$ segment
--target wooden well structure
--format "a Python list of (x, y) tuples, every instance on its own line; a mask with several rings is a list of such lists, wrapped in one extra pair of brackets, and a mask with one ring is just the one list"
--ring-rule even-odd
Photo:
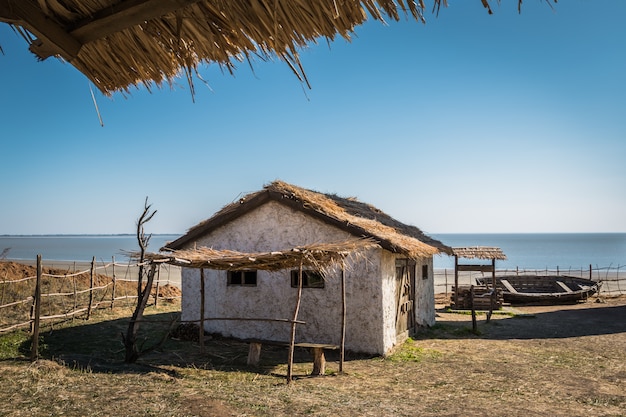
[[(474, 286), (471, 288), (459, 288), (459, 271), (475, 271), (485, 273), (491, 273), (492, 278), (490, 287), (482, 289), (482, 296), (489, 295), (489, 311), (493, 310), (494, 306), (497, 302), (496, 268), (495, 265), (496, 260), (506, 260), (507, 258), (501, 249), (497, 247), (476, 246), (470, 247), (457, 247), (452, 249), (455, 261), (454, 275), (455, 279), (455, 283), (453, 295), (454, 304), (456, 308), (468, 308), (467, 303), (461, 302), (461, 299), (466, 299), (471, 292), (472, 302), (472, 306), (474, 302)], [(459, 258), (475, 260), (489, 261), (485, 263), (459, 263)]]

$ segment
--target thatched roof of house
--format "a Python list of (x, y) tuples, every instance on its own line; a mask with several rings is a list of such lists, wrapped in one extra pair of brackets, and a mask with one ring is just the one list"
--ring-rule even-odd
[(506, 256), (500, 248), (496, 247), (475, 246), (473, 247), (458, 247), (452, 248), (453, 254), (459, 258), (474, 259), (497, 260), (505, 260), (508, 258)]
[[(306, 81), (298, 56), (298, 49), (322, 37), (332, 41), (337, 35), (349, 40), (355, 27), (370, 18), (381, 21), (385, 19), (399, 20), (402, 14), (409, 15), (417, 21), (424, 21), (423, 12), (426, 7), (423, 1), (386, 0), (103, 0), (0, 0), (0, 21), (10, 24), (30, 45), (30, 50), (40, 59), (56, 56), (68, 61), (91, 80), (102, 92), (127, 91), (132, 86), (170, 83), (183, 72), (193, 89), (192, 78), (200, 63), (216, 63), (232, 73), (236, 62), (248, 59), (252, 56), (265, 60), (278, 57), (286, 62), (298, 77)], [(446, 0), (432, 0), (434, 10), (446, 4)], [(488, 0), (480, 1), (490, 11)]]
[(375, 207), (352, 198), (346, 198), (305, 189), (280, 181), (275, 181), (260, 191), (249, 194), (235, 202), (226, 206), (210, 218), (191, 228), (186, 234), (166, 246), (163, 250), (178, 250), (185, 249), (200, 238), (221, 226), (270, 201), (281, 203), (343, 230), (358, 238), (368, 238), (373, 240), (385, 249), (396, 253), (400, 253), (412, 258), (427, 257), (440, 253), (452, 254), (452, 250), (441, 242), (428, 236), (416, 227), (399, 222)]
[[(342, 260), (350, 256), (359, 256), (363, 251), (378, 246), (372, 239), (351, 239), (340, 242), (322, 243), (300, 246), (279, 251), (250, 253), (245, 253), (229, 250), (220, 250), (204, 247), (172, 251), (170, 254), (158, 253), (149, 253), (144, 256), (145, 260), (158, 263), (162, 262), (192, 268), (204, 268), (222, 270), (244, 270), (248, 269), (274, 271), (300, 268), (314, 268), (322, 271), (335, 265), (340, 264)], [(136, 252), (130, 255), (135, 258), (139, 256)]]

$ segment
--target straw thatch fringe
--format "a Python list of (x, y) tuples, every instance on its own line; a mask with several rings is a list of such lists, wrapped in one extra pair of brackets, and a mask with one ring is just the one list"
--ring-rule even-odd
[[(383, 22), (387, 18), (398, 21), (403, 14), (424, 23), (423, 13), (426, 7), (423, 1), (403, 0), (138, 0), (5, 0), (0, 0), (0, 22), (10, 23), (21, 33), (31, 32), (39, 38), (23, 36), (31, 45), (31, 51), (41, 59), (55, 55), (68, 61), (83, 73), (106, 95), (116, 91), (129, 92), (129, 88), (143, 85), (150, 89), (153, 85), (172, 84), (175, 77), (184, 73), (193, 91), (192, 74), (196, 74), (199, 63), (215, 63), (232, 74), (236, 63), (255, 55), (263, 61), (277, 57), (285, 61), (300, 80), (307, 82), (297, 51), (320, 38), (332, 40), (337, 36), (350, 40), (356, 26), (363, 23), (369, 18)], [(434, 11), (447, 4), (447, 0), (433, 0)], [(488, 1), (481, 0), (484, 6), (491, 12)]]
[[(149, 253), (145, 255), (145, 259), (151, 262), (172, 264), (192, 268), (202, 268), (222, 270), (257, 270), (276, 271), (286, 269), (297, 268), (301, 265), (305, 267), (309, 267), (324, 271), (342, 264), (343, 260), (349, 257), (358, 257), (366, 250), (379, 247), (372, 239), (351, 239), (342, 242), (322, 243), (300, 246), (291, 249), (269, 252), (245, 253), (229, 250), (217, 250), (207, 247), (172, 251), (168, 254), (162, 253)], [(130, 253), (131, 257), (137, 257), (138, 253)]]
[(496, 247), (475, 246), (473, 247), (456, 247), (452, 249), (454, 255), (461, 258), (471, 259), (500, 260), (505, 260), (508, 258), (506, 256), (500, 248)]

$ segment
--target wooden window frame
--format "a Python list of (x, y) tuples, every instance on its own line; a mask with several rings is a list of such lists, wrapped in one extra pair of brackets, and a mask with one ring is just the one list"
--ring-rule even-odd
[[(303, 281), (302, 284), (302, 288), (323, 289), (325, 288), (325, 280), (323, 275), (319, 271), (311, 270), (302, 270), (302, 277)], [(298, 288), (298, 280), (299, 270), (291, 270), (290, 274), (291, 288)]]
[(227, 286), (250, 287), (257, 287), (258, 277), (257, 270), (236, 270), (230, 271), (230, 269), (227, 273)]

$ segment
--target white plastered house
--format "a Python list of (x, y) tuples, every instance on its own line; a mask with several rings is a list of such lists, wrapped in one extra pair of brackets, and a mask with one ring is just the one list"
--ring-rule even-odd
[[(298, 320), (307, 323), (298, 325), (296, 336), (298, 342), (323, 343), (337, 345), (342, 337), (342, 315), (345, 307), (345, 348), (350, 351), (384, 355), (423, 326), (430, 326), (435, 323), (433, 255), (452, 252), (450, 248), (422, 233), (418, 228), (401, 223), (372, 206), (356, 200), (308, 190), (276, 180), (262, 189), (226, 206), (210, 218), (193, 227), (184, 235), (167, 245), (163, 250), (176, 252), (204, 247), (246, 253), (282, 251), (301, 246), (360, 238), (371, 238), (377, 244), (356, 256), (348, 256), (345, 268), (334, 267), (321, 273), (313, 269), (304, 270)], [(285, 341), (290, 339), (290, 324), (272, 320), (292, 318), (298, 294), (298, 273), (293, 269), (274, 271), (213, 269), (209, 266), (201, 271), (197, 268), (182, 268), (182, 321), (198, 321), (203, 310), (205, 331), (235, 338)], [(200, 276), (204, 276), (204, 309), (200, 305)], [(345, 296), (342, 304), (342, 281), (345, 289)]]

